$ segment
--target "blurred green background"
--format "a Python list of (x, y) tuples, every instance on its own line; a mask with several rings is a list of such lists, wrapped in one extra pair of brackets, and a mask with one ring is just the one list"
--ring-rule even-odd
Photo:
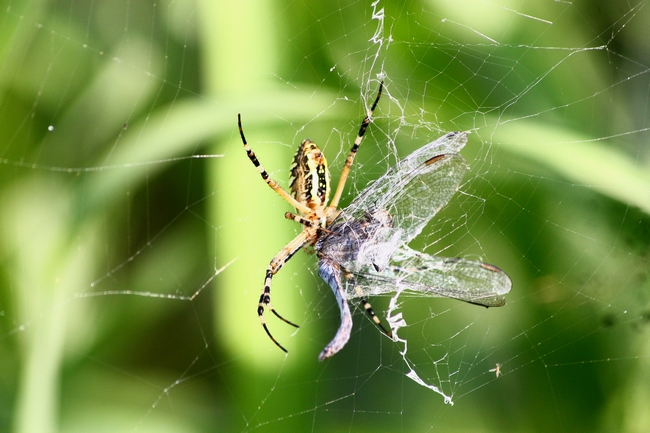
[[(650, 431), (650, 150), (649, 9), (646, 2), (518, 2), (440, 1), (274, 2), (185, 0), (156, 1), (1, 1), (0, 32), (0, 431), (28, 432), (379, 431)], [(343, 198), (344, 204), (397, 159), (450, 130), (471, 130), (470, 142), (462, 153), (472, 168), (464, 186), (413, 246), (434, 254), (469, 257), (498, 265), (512, 277), (513, 289), (504, 308), (487, 310), (440, 299), (401, 298), (411, 362), (421, 376), (453, 397), (454, 406), (409, 379), (398, 350), (356, 309), (352, 339), (340, 354), (321, 364), (316, 356), (337, 330), (338, 314), (332, 293), (316, 275), (313, 255), (298, 253), (274, 280), (274, 307), (301, 326), (299, 332), (268, 316), (269, 328), (290, 351), (285, 357), (263, 333), (255, 312), (267, 263), (300, 229), (282, 217), (290, 208), (265, 186), (243, 151), (235, 122), (239, 112), (250, 144), (273, 177), (286, 187), (291, 157), (299, 141), (308, 136), (325, 150), (335, 178), (381, 78), (387, 85)], [(383, 317), (389, 299), (373, 299), (375, 310)], [(501, 363), (500, 378), (488, 370)]]

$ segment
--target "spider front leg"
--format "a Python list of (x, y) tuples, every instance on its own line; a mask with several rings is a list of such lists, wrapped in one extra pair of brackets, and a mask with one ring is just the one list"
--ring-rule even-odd
[(274, 257), (271, 261), (267, 269), (265, 278), (263, 291), (260, 297), (257, 310), (260, 321), (265, 331), (271, 340), (282, 350), (286, 353), (289, 353), (271, 334), (267, 326), (263, 314), (266, 306), (273, 314), (286, 323), (297, 328), (300, 326), (284, 318), (272, 307), (270, 294), (272, 281), (273, 276), (281, 269), (284, 264), (290, 260), (293, 255), (305, 245), (313, 235), (306, 227), (305, 229)]
[(368, 115), (363, 120), (356, 138), (342, 170), (336, 190), (329, 207), (335, 209), (337, 208), (348, 176), (355, 157), (362, 141), (365, 133), (371, 121), (371, 118), (382, 94), (383, 86), (383, 81), (381, 81), (378, 93), (374, 102), (370, 109)]
[(304, 204), (298, 201), (288, 193), (274, 180), (267, 173), (248, 144), (245, 138), (241, 122), (241, 115), (238, 113), (238, 127), (243, 144), (248, 157), (258, 170), (264, 181), (279, 195), (286, 201), (302, 213), (310, 213), (311, 209)]

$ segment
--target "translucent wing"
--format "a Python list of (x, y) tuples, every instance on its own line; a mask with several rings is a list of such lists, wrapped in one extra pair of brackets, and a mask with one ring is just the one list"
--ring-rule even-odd
[(508, 293), (512, 286), (510, 278), (499, 268), (485, 263), (458, 258), (451, 259), (429, 255), (415, 251), (403, 245), (393, 254), (389, 266), (382, 270), (377, 270), (370, 265), (354, 274), (356, 287), (345, 286), (347, 299), (363, 296), (381, 295), (404, 290), (430, 296), (451, 298), (488, 307), (496, 307), (506, 305), (504, 295)]
[(440, 209), (445, 206), (459, 187), (468, 168), (463, 158), (457, 152), (467, 143), (467, 133), (458, 132), (448, 134), (414, 152), (399, 162), (358, 196), (327, 228), (315, 246), (319, 259), (319, 274), (329, 285), (335, 294), (341, 313), (341, 325), (335, 337), (322, 352), (319, 359), (323, 360), (339, 351), (349, 339), (352, 320), (346, 300), (361, 297), (408, 291), (430, 296), (446, 297), (489, 307), (505, 305), (504, 295), (510, 291), (512, 284), (508, 276), (496, 266), (458, 258), (450, 259), (419, 253), (406, 246), (425, 226)]
[(360, 220), (371, 209), (385, 209), (391, 215), (395, 229), (400, 230), (402, 243), (407, 243), (420, 233), (424, 227), (441, 208), (446, 205), (458, 188), (467, 170), (466, 162), (457, 152), (467, 143), (467, 133), (455, 132), (446, 135), (422, 147), (400, 161), (385, 174), (363, 191), (341, 214), (335, 223), (347, 220)]

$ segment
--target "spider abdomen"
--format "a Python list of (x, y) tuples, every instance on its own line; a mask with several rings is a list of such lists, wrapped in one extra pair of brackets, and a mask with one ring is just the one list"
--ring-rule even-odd
[(296, 200), (312, 209), (324, 209), (329, 201), (330, 189), (330, 175), (326, 158), (317, 145), (307, 138), (300, 145), (294, 156), (293, 162), (291, 167), (290, 188), (292, 194)]

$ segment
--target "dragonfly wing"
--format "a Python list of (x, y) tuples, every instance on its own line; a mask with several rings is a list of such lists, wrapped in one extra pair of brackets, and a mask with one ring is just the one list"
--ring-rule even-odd
[(347, 297), (381, 295), (404, 290), (430, 296), (451, 298), (488, 307), (496, 307), (505, 305), (505, 295), (511, 290), (512, 284), (510, 279), (501, 269), (485, 263), (458, 258), (450, 259), (417, 252), (403, 245), (393, 255), (390, 266), (380, 272), (369, 267), (355, 276), (357, 288), (354, 292), (348, 290)]
[(394, 227), (402, 232), (402, 242), (407, 243), (419, 234), (424, 227), (441, 208), (446, 205), (459, 187), (468, 168), (464, 159), (456, 153), (467, 143), (467, 133), (459, 132), (448, 134), (414, 152), (399, 162), (386, 173), (367, 188), (341, 213), (339, 220), (361, 219), (368, 210), (385, 208), (392, 217)]

